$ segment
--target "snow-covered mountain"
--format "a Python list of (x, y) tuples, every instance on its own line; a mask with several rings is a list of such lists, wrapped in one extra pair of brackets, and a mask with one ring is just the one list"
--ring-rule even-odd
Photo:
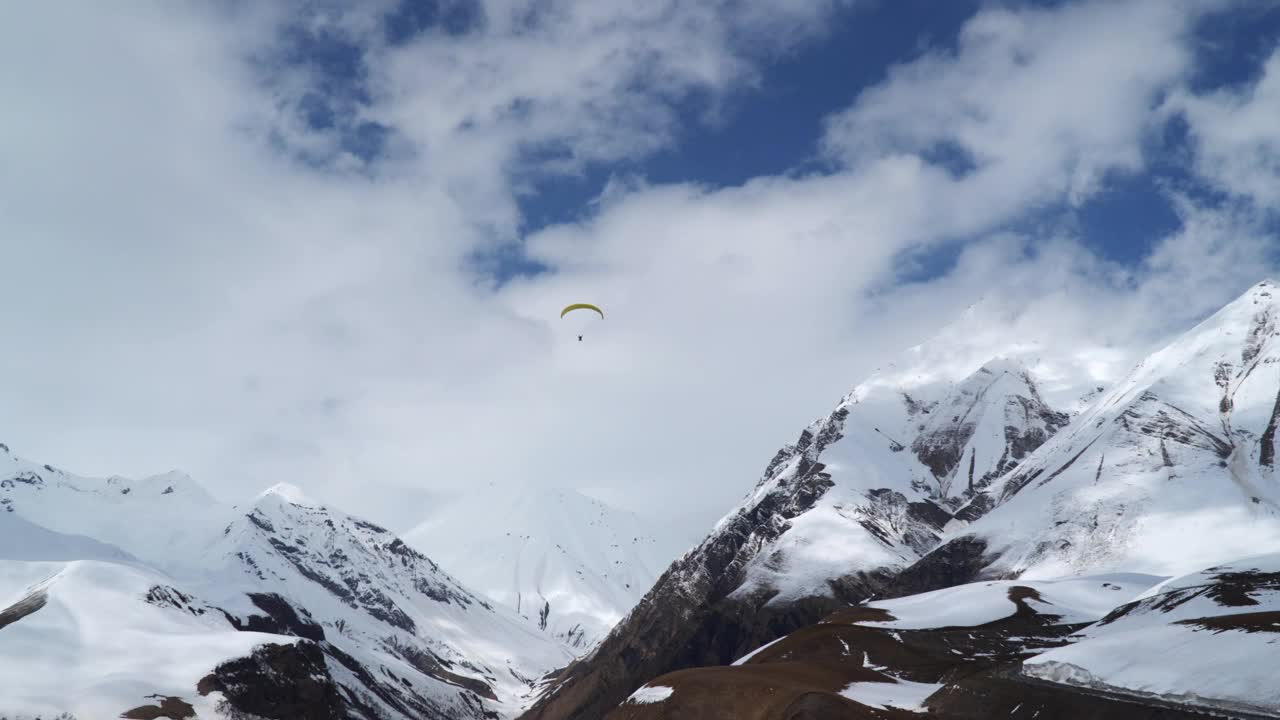
[[(222, 537), (201, 558), (207, 574), (201, 590), (227, 607), (232, 600), (215, 594), (223, 584), (277, 593), (303, 608), (324, 628), (330, 644), (354, 656), (377, 679), (376, 684), (351, 667), (334, 668), (339, 684), (364, 685), (372, 696), (364, 699), (393, 717), (482, 717), (481, 708), (512, 712), (540, 674), (566, 662), (571, 655), (530, 623), (472, 593), (432, 561), (383, 528), (311, 501), (292, 486), (276, 486), (263, 493), (244, 513), (224, 529)], [(254, 609), (242, 601), (243, 613)], [(388, 672), (395, 681), (383, 681)]]
[(658, 573), (675, 556), (668, 541), (658, 539), (649, 524), (640, 517), (572, 490), (524, 486), (468, 494), (434, 508), (428, 518), (405, 534), (405, 540), (418, 549), (431, 553), (445, 568), (483, 596), (510, 607), (578, 652), (586, 651), (608, 632), (651, 586)]
[(1280, 410), (1280, 296), (1273, 283), (1263, 282), (1107, 387), (1086, 373), (1054, 376), (1052, 398), (1072, 400), (1053, 407), (1018, 357), (992, 360), (975, 370), (946, 351), (958, 334), (951, 329), (858, 386), (828, 415), (779, 452), (746, 500), (721, 520), (704, 541), (672, 565), (631, 614), (591, 653), (562, 672), (526, 717), (545, 719), (600, 717), (651, 677), (682, 667), (719, 664), (850, 603), (922, 592), (987, 578), (1048, 578), (1088, 573), (1123, 572), (1170, 576), (1251, 554), (1280, 551), (1279, 489), (1273, 475)]
[[(1275, 476), (1276, 432), (1280, 414), (1280, 289), (1265, 281), (1148, 358), (1096, 400), (1040, 451), (973, 501), (970, 506), (997, 506), (967, 528), (959, 521), (951, 529), (951, 539), (905, 576), (902, 590), (921, 590), (953, 583), (957, 566), (964, 567), (962, 581), (982, 577), (1040, 577), (1119, 570), (1175, 575), (1253, 554), (1280, 550), (1280, 480)], [(934, 568), (948, 567), (946, 577), (936, 576)], [(957, 516), (980, 515), (965, 508)]]
[[(256, 632), (236, 632), (224, 617), (198, 603), (187, 604), (191, 597), (170, 587), (171, 578), (141, 566), (96, 560), (0, 562), (0, 716), (54, 717), (67, 712), (79, 718), (117, 717), (128, 711), (153, 705), (151, 696), (170, 697), (201, 717), (219, 718), (218, 705), (227, 698), (219, 691), (199, 692), (200, 685), (219, 665), (252, 655), (259, 646), (292, 646), (299, 638)], [(307, 669), (323, 673), (325, 664), (320, 660)], [(47, 537), (27, 538), (42, 543)], [(0, 518), (0, 526), (14, 521)]]
[[(648, 678), (674, 668), (727, 662), (750, 648), (817, 619), (836, 608), (877, 593), (893, 574), (917, 561), (943, 539), (943, 530), (960, 507), (980, 508), (974, 501), (1068, 423), (1069, 416), (1048, 406), (1026, 368), (1013, 359), (997, 359), (957, 377), (932, 372), (914, 362), (877, 374), (855, 388), (830, 414), (807, 427), (797, 442), (781, 448), (742, 504), (723, 518), (702, 543), (675, 562), (631, 613), (592, 654), (569, 667), (546, 692), (528, 718), (598, 718)], [(909, 355), (930, 356), (915, 349)]]
[[(79, 717), (112, 717), (155, 701), (191, 707), (214, 719), (243, 711), (256, 717), (413, 718), (493, 718), (514, 715), (539, 676), (571, 660), (572, 652), (517, 614), (479, 597), (387, 530), (306, 499), (296, 488), (277, 485), (243, 508), (219, 504), (186, 477), (174, 474), (138, 481), (86, 478), (21, 460), (3, 449), (0, 465), (0, 600), (0, 677), (23, 693), (0, 693), (0, 713), (73, 713)], [(54, 666), (75, 668), (72, 673), (52, 673)]]

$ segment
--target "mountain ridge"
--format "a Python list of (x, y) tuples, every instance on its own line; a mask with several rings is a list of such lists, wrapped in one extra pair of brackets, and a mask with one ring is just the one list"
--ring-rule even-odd
[[(856, 386), (829, 416), (806, 429), (798, 442), (783, 447), (742, 505), (722, 519), (704, 542), (672, 566), (646, 598), (594, 652), (559, 675), (524, 717), (534, 720), (598, 717), (655, 674), (700, 665), (721, 665), (753, 647), (775, 639), (845, 605), (935, 590), (974, 581), (1118, 571), (1165, 574), (1232, 559), (1251, 549), (1280, 548), (1280, 524), (1271, 511), (1274, 486), (1268, 485), (1280, 408), (1280, 342), (1275, 342), (1277, 302), (1274, 283), (1265, 280), (1143, 361), (1108, 390), (1087, 376), (1057, 390), (1085, 400), (1073, 414), (1048, 407), (1026, 368), (997, 358), (957, 381), (939, 378), (913, 360), (942, 354), (927, 345), (910, 349), (902, 368), (892, 366)], [(1213, 547), (1170, 558), (1179, 530), (1157, 522), (1164, 512), (1175, 518), (1200, 518), (1195, 526), (1214, 536)], [(1218, 477), (1228, 475), (1232, 493), (1204, 495), (1187, 477)], [(760, 517), (743, 511), (786, 489), (794, 501)], [(669, 634), (664, 612), (716, 631)], [(732, 562), (712, 562), (716, 543), (737, 556)], [(1223, 513), (1196, 515), (1208, 498), (1218, 500)], [(1240, 518), (1254, 518), (1245, 533), (1222, 532)], [(1159, 478), (1164, 495), (1133, 490)], [(860, 525), (875, 543), (849, 544)], [(1250, 473), (1239, 477), (1232, 464), (1248, 460)], [(760, 570), (744, 582), (741, 567)], [(725, 597), (746, 601), (728, 609)], [(837, 515), (850, 522), (819, 522)]]

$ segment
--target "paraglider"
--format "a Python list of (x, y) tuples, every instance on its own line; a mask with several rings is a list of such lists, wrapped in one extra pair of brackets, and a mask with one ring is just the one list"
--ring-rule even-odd
[[(595, 305), (587, 303), (575, 303), (565, 307), (559, 315), (563, 319), (568, 313), (579, 310), (589, 310), (594, 311), (600, 315), (601, 319), (605, 318), (602, 310)], [(582, 341), (583, 337), (580, 333), (577, 340)]]

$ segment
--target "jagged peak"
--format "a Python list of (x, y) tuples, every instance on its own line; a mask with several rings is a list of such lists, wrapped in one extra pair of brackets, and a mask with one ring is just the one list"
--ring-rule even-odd
[(1275, 294), (1275, 291), (1280, 290), (1280, 286), (1272, 278), (1264, 278), (1251, 287), (1242, 297), (1246, 297), (1263, 296), (1270, 297)]
[(321, 503), (310, 498), (297, 486), (286, 482), (280, 482), (266, 489), (255, 498), (253, 505), (260, 505), (264, 501), (282, 501), (289, 504), (307, 507), (324, 507)]
[[(1280, 347), (1274, 340), (1280, 333), (1280, 286), (1268, 278), (1259, 282), (1192, 328), (1178, 336), (1134, 366), (1127, 376), (1121, 379), (1107, 396), (1098, 401), (1101, 406), (1108, 406), (1123, 398), (1138, 395), (1145, 389), (1160, 383), (1196, 383), (1200, 377), (1212, 377), (1221, 369), (1225, 380), (1241, 373), (1247, 376), (1250, 367), (1262, 361), (1273, 362), (1280, 356)], [(1191, 372), (1188, 365), (1195, 365), (1197, 369)]]
[(1003, 373), (1019, 376), (1028, 375), (1029, 371), (1028, 365), (1020, 359), (1013, 356), (1001, 355), (992, 358), (986, 362), (979, 368), (978, 373), (985, 372), (997, 375)]
[(1217, 327), (1225, 320), (1249, 320), (1261, 310), (1273, 310), (1280, 302), (1280, 285), (1269, 279), (1264, 279), (1254, 285), (1211, 315), (1202, 323), (1189, 331), (1186, 335), (1191, 335), (1205, 327)]

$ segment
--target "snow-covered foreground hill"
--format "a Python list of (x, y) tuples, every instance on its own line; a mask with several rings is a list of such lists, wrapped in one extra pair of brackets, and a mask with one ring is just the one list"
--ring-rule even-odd
[(404, 536), (415, 547), (429, 553), (449, 571), (481, 595), (512, 608), (580, 653), (590, 648), (642, 597), (675, 554), (669, 538), (658, 539), (649, 525), (638, 516), (572, 490), (525, 486), (469, 494), (433, 508), (430, 516)]
[(1031, 677), (1093, 689), (1155, 697), (1220, 709), (1280, 715), (1280, 684), (1276, 679), (1276, 664), (1280, 656), (1280, 555), (1272, 554), (1229, 563), (1170, 580), (1111, 612), (1099, 622), (1082, 631), (1074, 643), (1036, 656), (1024, 662), (1023, 672)]
[(0, 559), (0, 714), (21, 712), (51, 716), (67, 711), (81, 718), (116, 717), (126, 711), (150, 704), (148, 696), (179, 697), (202, 717), (217, 717), (216, 704), (225, 699), (221, 692), (198, 693), (197, 685), (221, 663), (250, 655), (259, 644), (293, 644), (297, 638), (252, 632), (235, 632), (225, 618), (198, 605), (184, 605), (181, 593), (167, 589), (168, 578), (138, 566), (92, 560), (24, 562)]
[(572, 652), (516, 613), (482, 599), (385, 529), (308, 500), (295, 488), (277, 485), (243, 508), (219, 504), (186, 477), (173, 474), (138, 481), (86, 478), (18, 459), (0, 450), (0, 674), (0, 715), (70, 712), (81, 718), (110, 717), (167, 702), (214, 719), (238, 711), (269, 718), (489, 718), (515, 715), (539, 677), (572, 659)]

